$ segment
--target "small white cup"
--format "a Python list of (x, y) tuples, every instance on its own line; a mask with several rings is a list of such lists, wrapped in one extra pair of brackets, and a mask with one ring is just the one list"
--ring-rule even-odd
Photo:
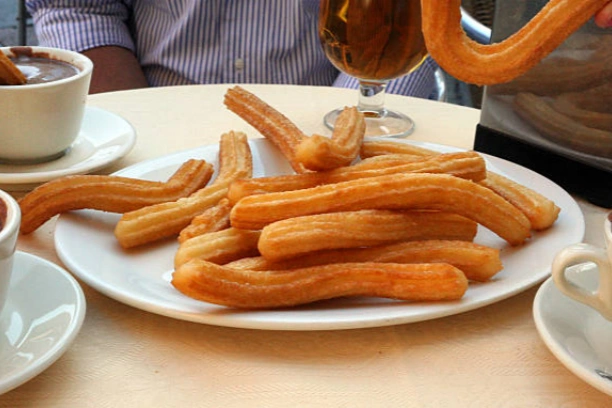
[[(91, 60), (79, 53), (61, 49), (34, 46), (29, 48), (34, 56), (42, 56), (72, 64), (79, 71), (76, 75), (50, 82), (10, 86), (0, 86), (0, 162), (15, 164), (27, 164), (48, 161), (59, 157), (67, 151), (77, 138), (81, 127), (93, 68)], [(1, 47), (0, 51), (13, 58), (20, 47)]]
[[(587, 244), (576, 244), (568, 247), (558, 253), (553, 262), (552, 269), (552, 274), (554, 282), (558, 289), (565, 294), (575, 300), (585, 304), (596, 310), (606, 319), (612, 321), (612, 213), (606, 217), (604, 224), (604, 236), (606, 245), (606, 249), (600, 248)], [(598, 287), (596, 291), (590, 291), (568, 280), (565, 273), (568, 267), (587, 262), (591, 262), (595, 264), (598, 270)]]
[(13, 261), (19, 230), (21, 219), (21, 214), (19, 205), (12, 196), (0, 189), (0, 220), (3, 220), (0, 232), (0, 317), (7, 298), (10, 279), (13, 267)]

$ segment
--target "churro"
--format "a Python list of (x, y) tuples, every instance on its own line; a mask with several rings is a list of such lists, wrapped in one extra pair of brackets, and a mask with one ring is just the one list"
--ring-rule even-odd
[(489, 280), (502, 269), (502, 263), (500, 257), (500, 250), (468, 241), (446, 240), (429, 240), (425, 241), (410, 241), (365, 248), (359, 248), (328, 250), (313, 252), (300, 257), (283, 261), (273, 262), (261, 256), (249, 257), (236, 260), (224, 265), (234, 269), (265, 270), (285, 270), (318, 266), (327, 264), (357, 262), (396, 263), (448, 263), (463, 271), (466, 277), (470, 280), (483, 282)]
[(54, 216), (64, 212), (80, 209), (94, 209), (108, 212), (123, 213), (151, 205), (175, 200), (189, 195), (207, 184), (213, 174), (213, 169), (212, 165), (203, 160), (192, 159), (186, 162), (171, 176), (167, 182), (158, 182), (117, 176), (95, 175), (76, 175), (62, 177), (48, 182), (36, 188), (19, 201), (22, 213), (21, 232), (25, 234), (32, 232)]
[(486, 178), (478, 183), (491, 189), (504, 198), (524, 213), (531, 223), (531, 228), (535, 230), (543, 230), (549, 228), (556, 220), (560, 212), (560, 208), (552, 201), (537, 192), (501, 175), (489, 171)]
[(366, 159), (354, 165), (328, 171), (247, 179), (236, 181), (230, 187), (228, 195), (231, 202), (235, 203), (242, 198), (250, 195), (310, 188), (320, 185), (390, 174), (409, 173), (444, 173), (476, 181), (484, 179), (486, 175), (486, 164), (480, 155), (474, 152), (460, 152), (415, 158), (412, 156), (399, 154), (393, 155), (378, 156)]
[(357, 263), (333, 264), (309, 268), (279, 271), (254, 271), (233, 269), (202, 260), (194, 259), (184, 264), (173, 273), (172, 285), (185, 295), (195, 299), (230, 307), (251, 309), (274, 308), (294, 306), (338, 297), (357, 296), (378, 297), (409, 301), (444, 301), (461, 299), (469, 284), (463, 272), (449, 264), (405, 264)]
[(364, 141), (360, 149), (360, 157), (363, 159), (377, 156), (393, 154), (401, 154), (418, 157), (423, 156), (436, 155), (441, 153), (436, 151), (422, 147), (407, 143), (401, 143), (385, 140), (371, 140), (369, 141)]
[(354, 248), (380, 245), (409, 240), (443, 239), (472, 241), (477, 234), (477, 224), (473, 221), (454, 214), (430, 211), (423, 211), (360, 210), (360, 211), (338, 212), (301, 216), (275, 222), (263, 228), (258, 245), (259, 251), (263, 257), (271, 261), (278, 261), (325, 249)]
[(129, 248), (147, 243), (177, 234), (190, 223), (193, 218), (209, 208), (215, 205), (222, 199), (226, 197), (229, 185), (235, 180), (252, 176), (252, 158), (246, 135), (240, 132), (228, 132), (221, 136), (219, 151), (219, 171), (215, 180), (209, 185), (200, 189), (188, 196), (172, 202), (163, 203), (142, 208), (138, 210), (125, 213), (118, 222), (115, 229), (115, 236), (122, 247)]
[(307, 189), (249, 196), (242, 199), (234, 205), (229, 218), (233, 227), (245, 229), (259, 229), (273, 222), (298, 216), (331, 212), (376, 209), (426, 210), (431, 209), (457, 213), (475, 221), (491, 230), (512, 245), (522, 244), (530, 235), (530, 222), (522, 212), (493, 191), (474, 182), (444, 174), (415, 173), (411, 174), (395, 174), (324, 185)]
[(346, 107), (339, 115), (334, 124), (334, 128), (331, 137), (327, 137), (315, 134), (309, 137), (305, 137), (297, 147), (296, 152), (296, 160), (309, 170), (317, 171), (328, 170), (349, 165), (357, 158), (365, 133), (366, 126), (364, 115), (355, 107)]
[(513, 103), (514, 111), (535, 129), (545, 138), (561, 145), (586, 153), (598, 156), (612, 158), (612, 132), (587, 127), (580, 123), (557, 111), (543, 98), (527, 92), (515, 95)]
[(259, 255), (257, 244), (260, 235), (260, 231), (241, 230), (233, 228), (229, 228), (223, 230), (202, 234), (187, 240), (181, 243), (175, 255), (174, 263), (175, 269), (192, 259), (200, 259), (215, 263), (222, 264), (246, 257)]
[(192, 219), (189, 225), (179, 232), (178, 242), (181, 243), (189, 239), (206, 233), (219, 231), (227, 228), (230, 226), (229, 215), (231, 208), (230, 202), (227, 198), (223, 198), (215, 205), (207, 209), (203, 212)]
[[(541, 230), (550, 227), (557, 218), (560, 211), (556, 204), (541, 194), (508, 178), (487, 170), (484, 178), (476, 181), (505, 198), (526, 215), (535, 230)], [(362, 150), (366, 157), (373, 158), (388, 155), (394, 155), (405, 153), (412, 157), (419, 155), (426, 157), (437, 157), (441, 158), (442, 154), (436, 151), (401, 143), (380, 140), (364, 142)], [(594, 92), (603, 93), (609, 93), (609, 89), (596, 89)]]
[(224, 102), (227, 108), (239, 116), (256, 129), (267, 139), (275, 145), (289, 162), (292, 168), (298, 173), (302, 173), (308, 170), (296, 158), (296, 151), (298, 146), (306, 136), (298, 127), (285, 116), (253, 94), (239, 86), (235, 86), (227, 91), (225, 95)]
[(24, 74), (19, 69), (11, 60), (7, 55), (0, 51), (0, 85), (21, 85), (26, 84), (27, 80)]
[(469, 39), (461, 26), (461, 0), (427, 0), (422, 2), (422, 28), (428, 52), (439, 65), (452, 76), (462, 81), (474, 84), (485, 85), (507, 82), (525, 73), (551, 52), (603, 7), (610, 0), (551, 0), (545, 4), (538, 14), (513, 35), (498, 43), (483, 45)]

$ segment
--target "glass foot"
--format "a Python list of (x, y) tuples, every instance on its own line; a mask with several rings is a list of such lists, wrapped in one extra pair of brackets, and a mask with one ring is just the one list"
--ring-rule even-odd
[[(393, 137), (402, 138), (410, 135), (414, 131), (415, 127), (414, 121), (404, 114), (384, 109), (382, 112), (372, 111), (362, 111), (366, 119), (366, 137)], [(335, 121), (343, 109), (336, 109), (325, 115), (324, 122), (327, 127), (333, 130)]]

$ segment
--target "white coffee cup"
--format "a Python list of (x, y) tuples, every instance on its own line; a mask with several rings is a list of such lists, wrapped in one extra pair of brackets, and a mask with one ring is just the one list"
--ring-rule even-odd
[(0, 233), (0, 317), (8, 295), (8, 291), (10, 279), (13, 267), (13, 261), (19, 230), (21, 219), (21, 214), (19, 205), (12, 196), (0, 189), (0, 220), (3, 219), (2, 226)]
[(61, 49), (34, 46), (32, 47), (1, 47), (0, 51), (11, 57), (26, 51), (36, 56), (62, 61), (70, 64), (78, 69), (78, 73), (70, 77), (43, 83), (8, 86), (0, 86), (0, 162), (17, 164), (49, 161), (63, 155), (75, 141), (80, 131), (86, 103), (93, 66), (91, 60), (79, 53)]
[[(596, 310), (608, 320), (612, 321), (612, 213), (606, 217), (604, 224), (604, 236), (606, 249), (587, 244), (576, 244), (566, 248), (556, 255), (552, 267), (552, 275), (555, 284), (560, 291), (575, 300), (585, 304)], [(593, 292), (568, 280), (566, 276), (566, 269), (572, 266), (588, 262), (594, 263), (598, 271), (598, 288)]]

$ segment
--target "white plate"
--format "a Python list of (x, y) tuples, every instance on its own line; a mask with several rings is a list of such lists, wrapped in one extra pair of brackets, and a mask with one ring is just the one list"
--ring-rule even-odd
[[(599, 313), (561, 293), (550, 277), (539, 289), (535, 297), (533, 313), (536, 327), (543, 341), (555, 356), (571, 371), (581, 379), (603, 392), (612, 395), (612, 323), (603, 318)], [(566, 271), (566, 276), (580, 286), (594, 291), (597, 287), (597, 271), (593, 264), (586, 264), (573, 267)]]
[(134, 146), (136, 139), (135, 129), (123, 118), (115, 114), (99, 108), (87, 106), (85, 110), (82, 127), (77, 139), (65, 155), (55, 160), (39, 164), (23, 165), (0, 164), (0, 188), (13, 191), (18, 190), (30, 189), (33, 185), (42, 183), (65, 175), (84, 174), (92, 172), (108, 165), (126, 155)]
[[(584, 233), (584, 219), (576, 202), (562, 189), (547, 179), (529, 170), (504, 160), (489, 157), (490, 167), (538, 190), (555, 201), (563, 210), (555, 226), (545, 232), (536, 234), (530, 242), (519, 248), (512, 248), (488, 230), (480, 229), (476, 241), (502, 249), (502, 259), (506, 267), (496, 278), (486, 284), (472, 284), (462, 300), (454, 302), (437, 302), (413, 304), (369, 298), (333, 300), (297, 308), (271, 311), (242, 311), (224, 308), (191, 299), (176, 291), (170, 284), (174, 254), (177, 248), (176, 238), (135, 250), (123, 251), (114, 239), (113, 230), (119, 215), (86, 210), (63, 214), (56, 223), (55, 242), (58, 255), (69, 269), (92, 287), (112, 298), (141, 309), (174, 318), (217, 325), (248, 328), (294, 330), (314, 330), (360, 328), (408, 323), (464, 312), (495, 302), (520, 292), (547, 278), (554, 254), (567, 245), (581, 241)], [(124, 176), (164, 181), (188, 158), (201, 157), (216, 165), (217, 146), (207, 146), (134, 165), (118, 173)], [(288, 164), (265, 139), (251, 141), (255, 176), (290, 172)], [(418, 145), (443, 151), (458, 150), (438, 145), (412, 142)]]
[(27, 253), (17, 252), (15, 256), (13, 273), (11, 277), (8, 300), (2, 312), (0, 323), (0, 395), (26, 382), (42, 372), (58, 359), (68, 348), (80, 330), (85, 314), (85, 298), (79, 285), (73, 277), (57, 265)]

